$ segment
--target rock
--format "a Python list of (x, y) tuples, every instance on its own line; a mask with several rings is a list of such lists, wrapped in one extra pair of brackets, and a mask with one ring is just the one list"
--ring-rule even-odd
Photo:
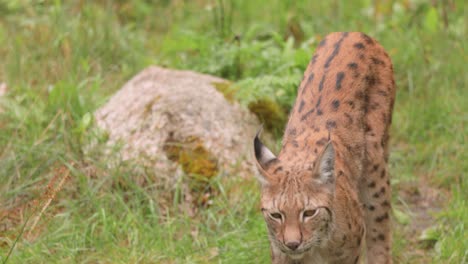
[(122, 159), (151, 160), (150, 164), (158, 170), (170, 171), (177, 167), (188, 173), (201, 174), (209, 178), (221, 171), (244, 176), (253, 175), (252, 152), (252, 140), (260, 125), (255, 116), (235, 102), (230, 102), (216, 89), (214, 85), (229, 83), (224, 79), (188, 71), (172, 70), (153, 66), (144, 70), (124, 85), (106, 104), (96, 111), (95, 116), (98, 126), (109, 133), (109, 143), (114, 144), (122, 141)]

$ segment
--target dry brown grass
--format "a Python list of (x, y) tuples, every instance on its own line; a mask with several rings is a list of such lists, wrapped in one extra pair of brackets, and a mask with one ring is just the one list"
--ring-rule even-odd
[[(47, 210), (58, 194), (63, 188), (66, 183), (70, 178), (70, 170), (64, 164), (53, 169), (52, 177), (44, 188), (43, 192), (38, 198), (28, 201), (20, 200), (19, 198), (11, 208), (3, 209), (0, 212), (0, 225), (2, 233), (9, 235), (5, 236), (3, 235), (0, 237), (8, 237), (12, 243), (8, 243), (7, 240), (1, 242), (0, 246), (5, 247), (9, 247), (9, 251), (3, 263), (7, 262), (9, 257), (20, 240), (23, 239), (30, 241), (34, 240), (41, 234), (41, 230), (45, 228), (46, 223), (41, 224), (40, 220), (44, 218)], [(17, 232), (9, 232), (13, 230)], [(70, 166), (74, 165), (72, 162)]]

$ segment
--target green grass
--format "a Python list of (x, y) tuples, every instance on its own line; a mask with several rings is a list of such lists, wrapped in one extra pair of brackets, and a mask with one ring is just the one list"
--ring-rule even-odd
[[(468, 101), (465, 69), (466, 55), (464, 45), (466, 35), (462, 1), (442, 1), (435, 7), (421, 1), (385, 1), (392, 4), (378, 4), (377, 17), (372, 10), (375, 1), (271, 1), (266, 5), (260, 1), (154, 1), (56, 1), (0, 1), (0, 82), (8, 83), (9, 95), (0, 99), (0, 165), (0, 209), (6, 210), (40, 197), (49, 179), (60, 176), (54, 169), (68, 165), (72, 176), (46, 211), (30, 237), (18, 237), (25, 220), (38, 206), (24, 207), (24, 219), (6, 230), (0, 227), (0, 260), (4, 262), (12, 245), (16, 245), (7, 263), (269, 263), (269, 249), (265, 226), (258, 209), (259, 192), (255, 181), (221, 173), (210, 182), (219, 192), (211, 207), (201, 208), (195, 217), (180, 202), (177, 187), (168, 189), (158, 184), (158, 174), (129, 162), (120, 162), (117, 157), (103, 155), (106, 136), (92, 130), (91, 114), (131, 77), (146, 66), (154, 64), (209, 73), (229, 79), (236, 88), (235, 98), (245, 106), (259, 99), (271, 99), (286, 111), (293, 103), (300, 78), (319, 40), (331, 31), (364, 31), (378, 39), (389, 52), (393, 60), (398, 89), (394, 115), (391, 166), (395, 207), (405, 215), (412, 213), (399, 203), (398, 190), (414, 183), (429, 184), (448, 196), (440, 212), (436, 214), (431, 238), (434, 242), (427, 248), (416, 242), (397, 225), (394, 246), (394, 261), (402, 263), (464, 263), (468, 257), (468, 238), (464, 228), (468, 225), (467, 185), (468, 159), (466, 149)], [(423, 251), (425, 256), (414, 255), (407, 248), (411, 245)], [(85, 151), (84, 147), (95, 140), (98, 147)], [(142, 186), (134, 183), (144, 178), (148, 184)]]

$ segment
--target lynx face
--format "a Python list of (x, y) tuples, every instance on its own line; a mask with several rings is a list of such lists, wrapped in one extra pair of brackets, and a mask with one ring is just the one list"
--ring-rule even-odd
[(294, 259), (301, 259), (304, 253), (314, 248), (322, 248), (329, 239), (329, 232), (333, 222), (333, 210), (331, 202), (333, 200), (335, 176), (334, 167), (334, 149), (332, 143), (328, 144), (316, 161), (302, 167), (289, 167), (271, 153), (256, 136), (255, 143), (255, 149), (262, 186), (262, 198), (261, 202), (263, 214), (269, 230), (270, 238), (277, 248)]

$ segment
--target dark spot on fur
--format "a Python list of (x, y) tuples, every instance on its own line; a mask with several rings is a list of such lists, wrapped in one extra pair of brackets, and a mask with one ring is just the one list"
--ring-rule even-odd
[(298, 111), (299, 113), (302, 112), (303, 108), (305, 104), (304, 100), (301, 100), (300, 104), (299, 105)]
[(301, 121), (305, 121), (308, 117), (309, 116), (315, 111), (315, 109), (311, 109), (313, 110), (310, 110), (304, 114), (301, 118)]
[[(371, 110), (376, 110), (381, 106), (377, 103), (375, 102), (371, 104), (370, 107)], [(385, 121), (384, 123), (386, 123)]]
[(327, 40), (325, 37), (319, 44), (319, 47), (322, 47), (326, 44)]
[(294, 147), (298, 148), (299, 146), (298, 142), (296, 140), (292, 140), (291, 143)]
[(383, 195), (386, 191), (385, 187), (381, 187), (380, 191)]
[(339, 53), (341, 44), (344, 39), (348, 34), (346, 33), (344, 33), (340, 39), (335, 43), (333, 52), (332, 53), (327, 59), (325, 64), (324, 67), (327, 68), (329, 67), (331, 62), (336, 56)]
[(336, 128), (336, 122), (332, 120), (327, 120), (326, 124), (326, 128), (329, 130), (335, 128)]
[(379, 198), (380, 196), (380, 192), (375, 192), (377, 193), (374, 193), (373, 197), (375, 198)]
[(377, 82), (377, 78), (373, 75), (366, 75), (365, 78), (365, 80), (369, 86), (374, 86)]
[(291, 128), (289, 129), (288, 130), (288, 134), (293, 136), (297, 134), (297, 132), (296, 128)]
[(315, 77), (314, 73), (311, 73), (308, 78), (307, 81), (307, 85), (311, 84), (309, 83), (312, 82), (314, 79), (314, 75)]
[(385, 239), (385, 238), (384, 234), (379, 234), (378, 237), (378, 239), (384, 241)]
[(388, 213), (386, 213), (383, 215), (375, 218), (376, 223), (377, 222), (381, 222), (387, 219), (388, 219), (389, 215), (388, 217)]
[(358, 66), (357, 63), (351, 62), (353, 63), (350, 63), (347, 65), (349, 68), (354, 70), (357, 69)]
[(323, 114), (323, 111), (321, 109), (317, 109), (317, 115), (319, 116)]
[(385, 200), (387, 201), (382, 202), (382, 204), (380, 204), (384, 207), (390, 207), (390, 205), (389, 201)]
[(325, 73), (322, 77), (322, 78), (319, 84), (318, 90), (320, 91), (324, 90), (323, 89), (325, 78)]
[(338, 109), (340, 105), (340, 101), (338, 100), (334, 100), (332, 103), (333, 110), (336, 110), (334, 111), (338, 110)]
[(381, 178), (384, 178), (386, 173), (386, 171), (387, 170), (383, 169), (382, 168), (381, 175), (380, 174)]
[(367, 113), (367, 108), (369, 104), (370, 98), (369, 94), (368, 93), (364, 93), (364, 104), (362, 106), (364, 110), (365, 113)]
[(363, 33), (361, 33), (361, 35), (364, 41), (368, 44), (374, 44), (374, 42), (372, 38), (367, 35)]
[(370, 211), (374, 211), (375, 209), (375, 207), (373, 205), (369, 205), (368, 208)]
[(311, 63), (314, 64), (315, 64), (318, 56), (318, 54), (314, 54), (311, 60)]
[(377, 185), (376, 184), (373, 180), (372, 182), (368, 184), (368, 187), (373, 188)]
[(388, 93), (386, 91), (379, 89), (378, 91), (377, 89), (377, 94), (381, 96), (386, 97), (388, 96)]
[(364, 98), (364, 92), (362, 91), (357, 91), (355, 94), (355, 98), (359, 100), (363, 100)]
[(344, 72), (338, 72), (336, 78), (336, 83), (335, 88), (336, 90), (340, 90), (341, 88), (342, 82), (344, 78), (345, 75)]
[(319, 96), (318, 101), (317, 99), (316, 106), (314, 107), (318, 108), (320, 106), (322, 98), (322, 96)]
[(355, 107), (355, 105), (353, 101), (347, 101), (346, 103), (352, 108), (350, 109), (354, 109)]
[(364, 49), (365, 47), (363, 43), (359, 42), (357, 43), (355, 43), (354, 46), (355, 48), (360, 49)]
[(383, 61), (375, 57), (371, 57), (371, 59), (372, 63), (378, 65), (383, 65), (384, 67), (385, 63)]
[(379, 164), (375, 164), (374, 166), (373, 164), (372, 171), (375, 172), (378, 170), (379, 166)]

